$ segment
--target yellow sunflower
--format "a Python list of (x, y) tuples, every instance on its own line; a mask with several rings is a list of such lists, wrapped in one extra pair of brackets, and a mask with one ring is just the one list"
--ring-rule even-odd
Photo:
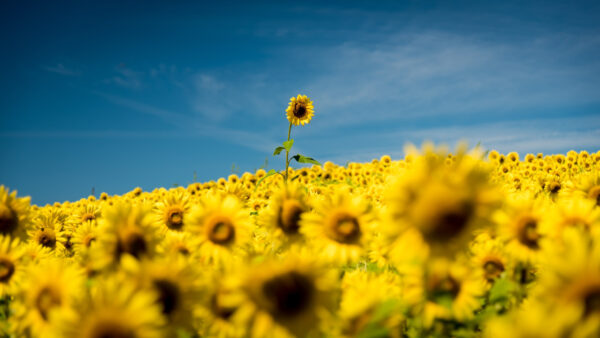
[(128, 255), (123, 261), (123, 269), (129, 277), (126, 282), (133, 283), (139, 287), (152, 291), (157, 295), (156, 302), (160, 305), (163, 315), (167, 320), (167, 330), (174, 335), (180, 330), (185, 330), (189, 333), (194, 332), (197, 322), (195, 311), (195, 306), (202, 298), (203, 283), (197, 265), (182, 257), (163, 257), (159, 259), (138, 261)]
[(292, 124), (297, 125), (304, 125), (310, 123), (311, 119), (314, 115), (314, 109), (313, 102), (305, 95), (300, 95), (300, 94), (296, 97), (291, 97), (289, 105), (286, 110), (287, 118)]
[(22, 334), (29, 334), (36, 337), (50, 337), (54, 318), (57, 312), (69, 311), (72, 306), (81, 295), (84, 288), (85, 278), (81, 269), (62, 260), (51, 259), (36, 265), (30, 265), (27, 270), (27, 278), (23, 279), (15, 298), (14, 311), (14, 317), (11, 317), (16, 331)]
[(154, 338), (165, 337), (164, 326), (165, 320), (161, 313), (160, 305), (155, 302), (156, 294), (148, 290), (138, 289), (131, 283), (125, 283), (115, 278), (99, 280), (85, 299), (77, 303), (72, 311), (62, 313), (57, 316), (55, 328), (57, 337), (76, 338), (119, 337)]
[(18, 198), (15, 191), (10, 192), (4, 185), (0, 185), (0, 235), (8, 235), (25, 239), (28, 226), (30, 221), (29, 217), (30, 197), (26, 197)]
[(250, 269), (244, 278), (242, 287), (248, 296), (248, 300), (239, 311), (247, 311), (253, 313), (250, 332), (253, 337), (287, 337), (291, 335), (300, 337), (304, 337), (326, 324), (331, 315), (336, 292), (332, 271), (325, 270), (311, 262), (293, 257), (288, 257), (285, 261), (281, 262), (272, 261), (263, 263)]
[(66, 241), (64, 230), (64, 218), (61, 212), (57, 210), (49, 210), (39, 214), (36, 218), (33, 219), (32, 226), (28, 232), (29, 237), (36, 243), (44, 247), (48, 248), (55, 253), (59, 250), (64, 250), (64, 245)]
[(189, 202), (189, 196), (185, 191), (177, 190), (179, 191), (170, 192), (162, 201), (155, 204), (154, 209), (156, 219), (155, 221), (163, 233), (169, 231), (181, 231), (187, 229), (186, 224), (187, 216), (189, 213), (191, 205)]
[(19, 239), (14, 239), (8, 236), (0, 235), (0, 297), (13, 293), (13, 289), (15, 285), (15, 281), (19, 279), (19, 275), (23, 267), (21, 258), (23, 255), (23, 248)]
[(151, 212), (147, 206), (143, 205), (123, 202), (118, 202), (113, 206), (106, 209), (98, 228), (98, 239), (91, 247), (91, 252), (94, 264), (98, 269), (113, 268), (117, 267), (123, 255), (127, 254), (139, 259), (143, 257), (150, 257), (154, 255), (158, 240), (155, 227), (152, 222)]
[(509, 266), (510, 261), (504, 251), (503, 243), (496, 239), (486, 239), (488, 240), (478, 242), (471, 247), (472, 256), (471, 259), (471, 263), (477, 274), (481, 276), (481, 280), (485, 283), (487, 288), (491, 287), (495, 281), (507, 271), (511, 269)]
[(300, 224), (300, 231), (307, 237), (308, 241), (326, 260), (343, 263), (358, 260), (364, 253), (373, 227), (374, 217), (374, 212), (369, 203), (359, 195), (353, 196), (347, 191), (342, 190), (316, 204), (312, 212), (303, 214)]
[(300, 219), (303, 214), (309, 211), (305, 191), (300, 185), (295, 182), (291, 182), (286, 186), (282, 184), (275, 188), (273, 194), (270, 198), (267, 208), (259, 213), (258, 224), (262, 226), (276, 239), (293, 241), (300, 239)]
[(203, 198), (202, 202), (190, 216), (189, 225), (190, 232), (198, 236), (200, 257), (214, 263), (226, 263), (232, 259), (239, 258), (247, 244), (249, 243), (252, 227), (249, 211), (242, 204), (237, 197), (230, 195), (211, 194)]

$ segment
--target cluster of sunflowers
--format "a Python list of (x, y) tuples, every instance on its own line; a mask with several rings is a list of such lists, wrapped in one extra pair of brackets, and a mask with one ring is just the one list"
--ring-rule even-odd
[[(369, 337), (598, 337), (600, 333), (600, 153), (573, 152), (563, 155), (528, 154), (522, 162), (517, 153), (502, 154), (459, 146), (453, 154), (447, 148), (425, 144), (421, 150), (409, 147), (403, 160), (392, 161), (387, 155), (368, 163), (350, 163), (345, 167), (299, 155), (288, 157), (294, 141), (290, 137), (292, 126), (309, 123), (314, 113), (311, 99), (301, 95), (292, 98), (286, 114), (290, 123), (286, 142), (275, 150), (275, 156), (286, 150), (285, 171), (259, 171), (188, 186), (144, 192), (139, 187), (122, 196), (106, 195), (40, 207), (0, 185), (0, 333), (5, 336), (34, 337)], [(291, 159), (315, 166), (296, 169), (289, 167)]]
[(198, 336), (249, 337), (323, 336), (340, 337), (408, 336), (503, 337), (598, 337), (600, 330), (600, 152), (545, 156), (528, 154), (522, 162), (516, 152), (504, 156), (494, 151), (487, 154), (459, 147), (453, 155), (443, 148), (426, 145), (421, 150), (409, 149), (404, 160), (392, 161), (388, 155), (371, 162), (338, 166), (329, 162), (309, 168), (289, 169), (287, 182), (284, 175), (267, 176), (264, 170), (188, 186), (144, 192), (138, 188), (122, 196), (106, 195), (39, 207), (0, 186), (0, 317), (4, 335), (46, 337), (194, 337)]

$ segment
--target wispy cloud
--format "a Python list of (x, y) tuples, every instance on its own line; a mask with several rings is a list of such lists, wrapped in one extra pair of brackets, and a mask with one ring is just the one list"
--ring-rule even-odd
[(60, 64), (58, 64), (54, 66), (43, 66), (42, 69), (46, 70), (46, 71), (54, 73), (65, 76), (80, 76), (82, 72), (72, 69), (70, 69), (59, 63)]
[(136, 71), (128, 67), (124, 64), (119, 64), (115, 69), (116, 74), (110, 78), (106, 80), (106, 82), (115, 84), (119, 86), (131, 89), (138, 89), (142, 88), (144, 84), (142, 79), (146, 76), (144, 72)]

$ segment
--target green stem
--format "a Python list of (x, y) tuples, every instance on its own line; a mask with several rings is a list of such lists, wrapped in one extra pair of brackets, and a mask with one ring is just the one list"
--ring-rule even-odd
[[(286, 186), (287, 184), (288, 176), (289, 158), (289, 152), (286, 148), (286, 162), (284, 179)], [(292, 122), (290, 122), (288, 132), (287, 141), (291, 140), (290, 139), (291, 132), (292, 126)]]

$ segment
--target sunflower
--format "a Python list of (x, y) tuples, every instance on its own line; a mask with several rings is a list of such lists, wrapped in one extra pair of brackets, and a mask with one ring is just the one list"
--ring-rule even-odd
[(329, 273), (313, 263), (294, 257), (288, 257), (284, 262), (265, 262), (248, 271), (243, 281), (242, 287), (248, 296), (248, 302), (238, 311), (247, 311), (253, 313), (251, 333), (253, 337), (285, 337), (290, 335), (305, 337), (312, 331), (324, 325), (329, 317), (334, 303), (335, 291), (331, 273)]
[(591, 238), (581, 229), (571, 228), (565, 230), (562, 235), (563, 245), (555, 245), (546, 249), (543, 259), (546, 270), (541, 273), (537, 289), (531, 291), (533, 298), (554, 309), (563, 316), (569, 318), (573, 321), (573, 337), (600, 336), (600, 243), (597, 238)]
[[(342, 335), (349, 337), (360, 336), (367, 327), (375, 325), (385, 328), (389, 337), (401, 337), (402, 327), (404, 320), (400, 307), (401, 293), (401, 276), (388, 271), (378, 275), (360, 270), (354, 270), (344, 274), (341, 284), (342, 293), (339, 314), (343, 322), (342, 329)], [(378, 314), (383, 307), (395, 309), (388, 311), (387, 316), (383, 317)]]
[(159, 227), (163, 232), (172, 231), (181, 231), (185, 229), (187, 217), (191, 206), (189, 202), (189, 195), (183, 191), (176, 191), (168, 194), (162, 201), (155, 204), (154, 209), (156, 219), (155, 221)]
[(11, 294), (15, 285), (15, 281), (19, 279), (19, 275), (22, 269), (22, 262), (21, 258), (23, 255), (23, 248), (19, 239), (14, 239), (8, 236), (0, 235), (0, 298), (8, 294)]
[(198, 269), (188, 260), (182, 257), (163, 257), (159, 259), (138, 261), (128, 255), (123, 262), (123, 269), (129, 277), (126, 282), (132, 282), (139, 287), (152, 291), (157, 295), (156, 302), (160, 305), (163, 315), (167, 320), (167, 328), (173, 335), (179, 330), (185, 330), (193, 333), (197, 319), (195, 315), (195, 304), (201, 300), (203, 287)]
[(505, 243), (506, 253), (513, 258), (524, 263), (535, 263), (539, 257), (542, 239), (549, 233), (546, 224), (547, 207), (544, 200), (533, 198), (532, 194), (528, 193), (522, 193), (510, 196), (505, 207), (494, 215), (494, 219), (498, 226), (497, 228), (499, 239)]
[(71, 213), (67, 223), (73, 230), (77, 230), (81, 226), (90, 223), (96, 225), (101, 216), (101, 208), (95, 203), (91, 202), (87, 202), (77, 208)]
[(360, 195), (352, 196), (346, 191), (341, 191), (317, 204), (311, 213), (304, 214), (300, 222), (300, 230), (307, 238), (310, 244), (329, 261), (344, 262), (356, 261), (364, 252), (373, 227), (374, 216), (372, 207)]
[(287, 118), (292, 124), (297, 125), (304, 125), (310, 123), (311, 119), (314, 115), (314, 109), (313, 102), (305, 95), (300, 95), (300, 94), (296, 97), (291, 97), (289, 105), (286, 110)]
[(250, 221), (249, 211), (247, 211), (237, 197), (230, 195), (211, 194), (206, 196), (196, 210), (190, 215), (189, 226), (190, 231), (198, 236), (200, 257), (205, 258), (214, 263), (224, 263), (231, 259), (238, 258), (245, 245), (249, 243), (252, 225)]
[(471, 248), (472, 255), (471, 260), (472, 265), (476, 272), (481, 276), (481, 280), (485, 282), (487, 289), (492, 286), (496, 279), (500, 278), (505, 272), (511, 269), (509, 265), (510, 262), (504, 251), (502, 243), (496, 239), (487, 238), (489, 239), (477, 242)]
[(425, 268), (421, 286), (425, 303), (423, 309), (423, 318), (425, 326), (429, 328), (435, 319), (453, 319), (460, 322), (472, 318), (475, 312), (481, 305), (479, 297), (483, 296), (484, 292), (484, 285), (470, 269), (465, 265), (458, 262), (449, 262), (443, 259), (437, 259), (428, 263)]
[(197, 238), (191, 234), (186, 232), (176, 232), (172, 231), (167, 233), (159, 245), (157, 249), (157, 253), (161, 255), (170, 256), (175, 256), (179, 255), (184, 257), (188, 257), (194, 259), (198, 256), (198, 247), (199, 243)]
[(119, 263), (123, 255), (127, 254), (139, 259), (153, 256), (158, 239), (156, 233), (156, 227), (152, 224), (151, 213), (147, 206), (139, 204), (129, 204), (124, 202), (120, 202), (105, 210), (104, 216), (99, 225), (97, 242), (91, 246), (93, 259), (94, 263), (98, 269), (102, 269), (112, 267), (116, 267)]
[(259, 214), (258, 223), (266, 229), (277, 239), (294, 241), (300, 238), (300, 217), (310, 209), (307, 203), (307, 198), (305, 192), (300, 185), (295, 182), (290, 182), (287, 186), (280, 184), (270, 198), (269, 203), (267, 208)]
[(132, 283), (124, 283), (116, 278), (100, 280), (85, 299), (77, 303), (73, 310), (69, 312), (61, 313), (57, 318), (55, 328), (57, 336), (68, 338), (126, 337), (147, 338), (157, 338), (165, 336), (163, 331), (165, 320), (161, 313), (160, 305), (155, 302), (156, 293), (142, 289), (136, 289)]
[(424, 155), (417, 156), (419, 151), (410, 148), (406, 150), (414, 159), (408, 169), (397, 176), (386, 191), (386, 200), (388, 207), (388, 227), (381, 231), (394, 238), (410, 227), (418, 229), (429, 246), (433, 255), (441, 257), (452, 255), (463, 249), (473, 236), (474, 232), (487, 226), (493, 210), (497, 207), (502, 196), (493, 183), (489, 181), (489, 168), (476, 158), (482, 156), (475, 151), (467, 155), (465, 148), (460, 148), (457, 155), (450, 157), (444, 148), (435, 149), (432, 145), (424, 145)]
[(29, 266), (27, 272), (27, 278), (24, 278), (15, 299), (13, 323), (16, 331), (22, 334), (27, 333), (37, 337), (51, 336), (50, 332), (56, 312), (69, 311), (84, 289), (85, 278), (81, 269), (62, 260), (51, 259), (36, 265)]
[(60, 250), (64, 250), (64, 245), (66, 241), (64, 230), (64, 216), (60, 211), (54, 210), (50, 210), (41, 213), (33, 220), (33, 224), (28, 233), (29, 237), (36, 243), (43, 247), (48, 248), (55, 253)]
[(8, 235), (25, 239), (27, 230), (29, 223), (29, 219), (30, 197), (26, 197), (18, 198), (16, 195), (16, 191), (9, 193), (9, 191), (4, 185), (0, 185), (0, 235)]

